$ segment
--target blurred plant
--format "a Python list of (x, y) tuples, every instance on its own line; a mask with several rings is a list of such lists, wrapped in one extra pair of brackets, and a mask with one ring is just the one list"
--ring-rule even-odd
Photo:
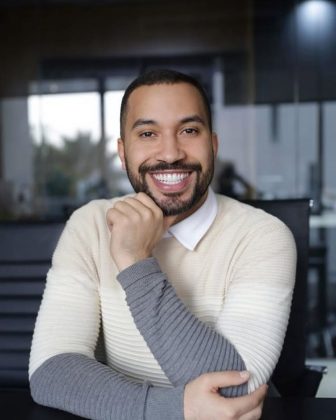
[(99, 144), (92, 139), (91, 133), (87, 132), (78, 132), (74, 138), (63, 136), (61, 147), (51, 143), (46, 139), (40, 144), (34, 144), (34, 155), (35, 183), (38, 195), (44, 195), (54, 197), (75, 197), (77, 192), (77, 185), (78, 181), (88, 178), (92, 175), (99, 165)]

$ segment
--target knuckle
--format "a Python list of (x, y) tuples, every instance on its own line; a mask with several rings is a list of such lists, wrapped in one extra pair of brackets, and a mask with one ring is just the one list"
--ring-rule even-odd
[(140, 193), (137, 193), (135, 197), (137, 198), (135, 199), (138, 199), (143, 202), (143, 200), (146, 200), (147, 199), (147, 195), (143, 192), (138, 192)]
[(155, 214), (158, 219), (158, 220), (162, 220), (163, 218), (163, 213), (161, 209), (160, 207), (159, 209), (158, 205), (155, 209)]
[(143, 216), (146, 221), (151, 221), (153, 218), (153, 214), (151, 210), (147, 208), (145, 208), (143, 212)]
[(117, 210), (121, 209), (123, 207), (123, 203), (122, 201), (118, 201), (111, 210), (112, 211), (116, 209)]
[(130, 196), (132, 197), (127, 197), (121, 202), (127, 203), (131, 205), (132, 203), (134, 204), (138, 202), (139, 200), (136, 199), (136, 197), (134, 197)]

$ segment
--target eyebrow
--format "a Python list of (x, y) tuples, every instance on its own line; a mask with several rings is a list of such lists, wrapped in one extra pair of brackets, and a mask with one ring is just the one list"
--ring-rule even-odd
[(132, 126), (132, 129), (136, 128), (140, 126), (147, 125), (157, 125), (157, 122), (155, 120), (147, 119), (137, 119)]
[(188, 116), (182, 119), (181, 122), (182, 124), (193, 122), (197, 122), (203, 125), (207, 125), (206, 124), (203, 118), (202, 119), (199, 115), (195, 114), (195, 115)]
[[(196, 122), (201, 124), (205, 126), (206, 125), (204, 119), (202, 119), (199, 115), (195, 114), (195, 115), (188, 116), (180, 120), (180, 123), (185, 124), (185, 123)], [(149, 119), (139, 119), (134, 122), (134, 123), (132, 127), (132, 130), (140, 126), (149, 125), (158, 125), (158, 124), (155, 120)]]

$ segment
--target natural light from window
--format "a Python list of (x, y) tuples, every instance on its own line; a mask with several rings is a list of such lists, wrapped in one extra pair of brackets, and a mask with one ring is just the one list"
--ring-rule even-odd
[(63, 147), (63, 137), (74, 139), (78, 136), (78, 133), (89, 133), (93, 142), (97, 142), (100, 138), (99, 113), (99, 93), (91, 92), (89, 93), (76, 93), (33, 95), (28, 98), (28, 107), (29, 123), (34, 142), (41, 143), (43, 136), (47, 143), (57, 147)]

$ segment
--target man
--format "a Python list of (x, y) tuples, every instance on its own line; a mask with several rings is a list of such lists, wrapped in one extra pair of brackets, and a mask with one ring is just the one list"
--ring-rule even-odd
[[(268, 380), (279, 356), (288, 320), (295, 270), (295, 245), (287, 227), (273, 217), (229, 198), (215, 195), (209, 187), (213, 174), (214, 158), (217, 152), (217, 137), (212, 131), (210, 106), (200, 85), (192, 78), (174, 71), (158, 70), (139, 77), (126, 89), (121, 108), (121, 137), (118, 143), (119, 154), (136, 194), (119, 199), (94, 201), (75, 212), (68, 222), (55, 252), (35, 330), (30, 361), (30, 381), (33, 398), (42, 404), (63, 409), (91, 419), (231, 419), (250, 420), (259, 418)], [(107, 366), (96, 361), (94, 355), (101, 321), (105, 344)]]

